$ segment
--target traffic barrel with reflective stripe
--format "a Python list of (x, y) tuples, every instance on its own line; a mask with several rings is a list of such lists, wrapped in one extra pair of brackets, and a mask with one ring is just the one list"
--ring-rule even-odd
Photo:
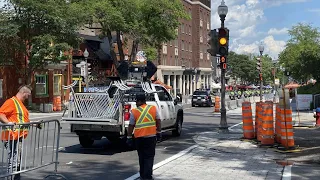
[(251, 103), (249, 102), (243, 102), (242, 105), (242, 112), (243, 128), (243, 132), (244, 138), (249, 139), (253, 139), (255, 137), (254, 133), (254, 129), (252, 116), (252, 112)]
[(293, 126), (292, 117), (292, 110), (290, 109), (281, 109), (281, 113), (282, 117), (281, 120), (281, 142), (282, 146), (286, 147), (287, 148), (293, 148), (294, 146)]
[(220, 112), (220, 96), (215, 96), (215, 112)]
[(273, 114), (273, 102), (266, 102), (262, 104), (262, 112), (263, 110), (262, 122), (261, 127), (262, 125), (261, 138), (261, 145), (273, 145), (274, 143), (274, 131)]
[(281, 143), (281, 111), (280, 106), (277, 102), (276, 107), (276, 111), (275, 122), (276, 120), (275, 125), (275, 140), (277, 143)]

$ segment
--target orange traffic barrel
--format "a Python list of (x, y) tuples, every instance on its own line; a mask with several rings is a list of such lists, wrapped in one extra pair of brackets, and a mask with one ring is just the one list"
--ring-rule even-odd
[(215, 112), (220, 112), (220, 96), (215, 96)]
[(262, 121), (261, 128), (262, 126), (261, 135), (261, 144), (264, 145), (273, 145), (274, 143), (274, 131), (273, 114), (273, 102), (265, 102), (262, 106), (263, 115), (262, 117)]
[(252, 115), (251, 103), (249, 102), (243, 102), (242, 105), (242, 112), (243, 128), (243, 132), (244, 138), (249, 139), (253, 139), (255, 137), (254, 133), (254, 129)]
[(281, 143), (281, 112), (280, 105), (278, 104), (276, 104), (276, 108), (275, 123), (275, 140), (277, 143)]
[(263, 102), (257, 102), (256, 105), (255, 123), (255, 135), (258, 141), (261, 141), (261, 135), (260, 137), (261, 128), (260, 123), (261, 125), (262, 111), (262, 106)]
[(287, 147), (285, 148), (290, 148), (294, 147), (294, 142), (293, 129), (292, 114), (292, 110), (290, 109), (281, 109), (281, 116), (282, 114), (281, 122), (281, 142), (282, 146)]

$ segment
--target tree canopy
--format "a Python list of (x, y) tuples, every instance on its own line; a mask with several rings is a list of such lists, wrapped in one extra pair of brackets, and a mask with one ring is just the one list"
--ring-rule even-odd
[[(242, 54), (238, 54), (234, 52), (230, 52), (228, 56), (228, 61), (227, 59), (229, 71), (230, 76), (236, 79), (236, 78), (240, 78), (243, 84), (250, 84), (252, 83), (257, 84), (258, 82), (258, 78), (259, 76), (257, 68), (257, 60), (258, 56), (254, 56)], [(267, 55), (263, 55), (262, 60), (263, 78), (264, 84), (268, 84), (272, 83), (274, 78), (272, 73), (272, 69), (274, 66), (272, 59), (272, 58)]]
[(286, 71), (290, 72), (290, 76), (297, 80), (301, 80), (306, 82), (309, 78), (313, 78), (320, 81), (320, 68), (319, 70), (320, 64), (320, 34), (319, 29), (308, 24), (299, 23), (291, 28), (289, 31), (290, 38), (287, 42), (286, 47), (280, 54), (279, 59), (280, 64), (286, 69)]
[[(186, 19), (190, 18), (180, 0), (125, 0), (121, 1), (117, 0), (74, 0), (70, 1), (62, 0), (6, 0), (5, 7), (0, 10), (0, 38), (2, 42), (0, 46), (0, 63), (10, 61), (14, 64), (16, 60), (15, 55), (17, 51), (24, 55), (28, 62), (27, 71), (24, 72), (27, 80), (29, 81), (32, 74), (36, 69), (40, 69), (46, 66), (49, 62), (57, 63), (66, 58), (63, 53), (73, 47), (78, 48), (81, 41), (78, 35), (78, 30), (85, 26), (90, 28), (93, 24), (100, 29), (100, 33), (101, 38), (108, 37), (111, 47), (113, 44), (113, 34), (116, 34), (116, 41), (118, 48), (121, 61), (125, 59), (121, 40), (123, 34), (132, 41), (131, 53), (130, 57), (131, 61), (135, 57), (139, 44), (145, 46), (147, 50), (147, 55), (151, 58), (155, 58), (156, 49), (160, 47), (162, 43), (175, 39), (177, 35), (176, 32), (180, 24), (180, 19)], [(113, 48), (109, 49), (116, 66), (118, 62)]]
[(0, 61), (12, 61), (12, 64), (21, 62), (21, 59), (16, 59), (14, 54), (23, 54), (24, 57), (27, 64), (25, 74), (27, 84), (31, 81), (30, 77), (35, 70), (42, 68), (51, 62), (56, 63), (67, 58), (63, 52), (67, 51), (73, 46), (77, 46), (80, 41), (77, 35), (77, 31), (80, 27), (81, 23), (81, 18), (77, 16), (81, 10), (76, 3), (71, 2), (67, 2), (64, 0), (49, 0), (45, 1), (39, 0), (7, 0), (5, 6), (1, 9), (0, 16), (0, 32), (1, 46), (6, 47), (0, 55)]

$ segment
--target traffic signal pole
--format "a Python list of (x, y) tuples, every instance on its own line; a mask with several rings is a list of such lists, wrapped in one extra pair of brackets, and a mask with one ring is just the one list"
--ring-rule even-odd
[[(220, 70), (221, 68), (221, 111), (220, 109), (221, 115), (220, 126), (220, 130), (224, 131), (228, 131), (228, 127), (226, 113), (226, 97), (225, 99), (226, 91), (225, 87), (226, 81), (225, 77), (226, 73), (226, 69), (223, 68), (221, 64)], [(221, 16), (221, 28), (225, 28), (224, 27), (225, 16)], [(220, 58), (220, 64), (221, 62), (221, 56)]]
[(260, 102), (264, 101), (263, 100), (262, 87), (263, 89), (263, 81), (262, 76), (263, 78), (262, 73), (262, 56), (263, 52), (261, 50), (260, 53), (260, 61), (259, 59), (260, 63), (260, 76), (259, 74), (260, 78), (259, 76), (260, 80)]

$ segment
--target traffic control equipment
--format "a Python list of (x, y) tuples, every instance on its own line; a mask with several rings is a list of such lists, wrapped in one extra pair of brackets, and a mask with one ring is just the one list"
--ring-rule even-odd
[(293, 148), (295, 147), (294, 142), (293, 129), (292, 114), (292, 110), (290, 109), (281, 109), (281, 145), (285, 147), (286, 149)]
[(250, 102), (243, 102), (242, 105), (242, 111), (243, 129), (243, 134), (245, 139), (253, 139), (255, 137), (254, 130), (252, 115), (252, 111), (251, 104)]
[(278, 104), (276, 104), (276, 108), (275, 123), (275, 141), (280, 144), (281, 142), (281, 112), (280, 105)]
[(256, 104), (256, 108), (255, 123), (255, 133), (256, 131), (255, 135), (258, 141), (261, 141), (261, 127), (260, 123), (261, 125), (262, 111), (262, 106), (263, 102), (257, 102)]
[(263, 113), (261, 127), (261, 145), (273, 145), (274, 143), (274, 132), (273, 115), (273, 102), (266, 102), (262, 104), (262, 111)]
[(220, 96), (215, 96), (215, 112), (220, 112)]

